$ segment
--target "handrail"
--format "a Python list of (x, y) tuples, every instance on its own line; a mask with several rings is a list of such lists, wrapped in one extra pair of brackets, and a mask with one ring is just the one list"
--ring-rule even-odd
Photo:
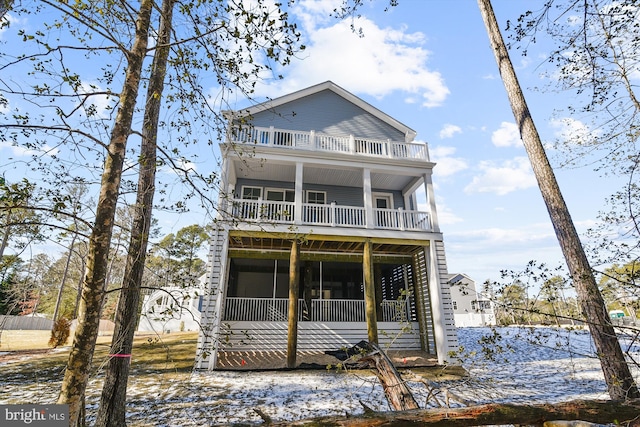
[[(260, 298), (238, 297), (227, 297), (225, 301), (224, 321), (267, 321), (286, 322), (288, 318), (288, 298)], [(350, 299), (312, 299), (310, 310), (307, 310), (306, 300), (298, 299), (298, 321), (350, 322), (365, 322), (365, 301)], [(398, 300), (383, 300), (381, 304), (382, 314), (382, 321), (391, 322), (406, 321), (412, 317), (408, 313), (409, 308), (406, 301)]]
[(310, 131), (303, 131), (280, 129), (268, 127), (235, 126), (228, 131), (227, 141), (238, 144), (251, 144), (285, 148), (329, 152), (344, 153), (361, 156), (380, 157), (405, 160), (430, 161), (426, 143), (398, 141), (380, 139), (366, 138), (350, 135), (333, 135)]
[[(360, 206), (353, 206), (339, 205), (335, 203), (325, 204), (302, 203), (301, 225), (318, 225), (332, 227), (342, 227), (365, 228), (367, 225), (365, 208)], [(295, 216), (295, 203), (293, 202), (241, 199), (230, 199), (231, 208), (229, 213), (234, 220), (264, 223), (275, 223), (294, 224)], [(374, 228), (406, 231), (432, 231), (428, 212), (400, 209), (387, 209), (373, 208), (373, 217)]]

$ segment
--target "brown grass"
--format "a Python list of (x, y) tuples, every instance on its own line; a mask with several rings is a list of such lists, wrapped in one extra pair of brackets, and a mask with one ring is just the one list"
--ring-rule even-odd
[[(134, 349), (132, 353), (132, 371), (142, 373), (154, 373), (170, 371), (189, 371), (193, 368), (196, 352), (197, 332), (184, 332), (161, 335), (137, 335), (134, 339)], [(52, 351), (47, 344), (50, 337), (50, 331), (2, 331), (0, 346), (0, 351), (9, 353), (1, 357), (12, 359), (15, 364), (24, 363), (29, 370), (38, 369), (45, 369), (65, 363), (69, 353), (69, 345)], [(107, 362), (112, 338), (110, 335), (98, 337), (93, 359), (95, 368)]]

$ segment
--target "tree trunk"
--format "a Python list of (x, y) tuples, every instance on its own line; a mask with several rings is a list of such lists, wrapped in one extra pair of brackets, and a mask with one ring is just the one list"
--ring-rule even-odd
[(123, 286), (117, 308), (114, 332), (110, 352), (110, 358), (105, 378), (95, 426), (114, 427), (126, 427), (126, 393), (131, 361), (134, 335), (139, 313), (139, 302), (150, 228), (155, 187), (157, 152), (157, 132), (171, 33), (174, 0), (163, 0), (156, 51), (154, 57), (147, 95), (144, 117), (139, 165), (139, 176), (136, 202), (125, 269)]
[(359, 362), (372, 363), (376, 369), (376, 373), (381, 383), (390, 406), (394, 411), (401, 411), (420, 408), (415, 400), (411, 391), (402, 379), (392, 362), (376, 343), (368, 343), (370, 352), (360, 359)]
[(55, 322), (57, 320), (62, 299), (65, 285), (67, 278), (74, 247), (76, 238), (77, 238), (77, 233), (74, 233), (70, 244), (70, 248), (65, 263), (63, 274), (57, 296), (56, 303), (52, 320)]
[(374, 427), (378, 426), (391, 427), (421, 426), (454, 427), (493, 425), (532, 425), (541, 426), (545, 421), (560, 420), (580, 420), (594, 423), (605, 424), (625, 425), (638, 427), (640, 424), (637, 418), (640, 413), (640, 400), (624, 401), (576, 401), (554, 404), (523, 405), (509, 404), (493, 404), (461, 408), (445, 408), (377, 413), (367, 413), (363, 415), (330, 416), (304, 420), (270, 424), (271, 427), (291, 426), (356, 427)]
[(610, 396), (614, 400), (640, 397), (639, 393), (625, 359), (585, 253), (558, 185), (523, 95), (496, 20), (490, 0), (478, 0), (480, 8), (503, 82), (505, 86), (520, 134), (529, 158), (552, 223), (573, 281), (579, 302), (588, 324), (600, 361)]
[(99, 327), (99, 322), (105, 293), (104, 289), (107, 270), (110, 245), (128, 136), (131, 131), (131, 125), (136, 103), (144, 57), (146, 52), (150, 20), (153, 4), (152, 0), (142, 0), (137, 18), (135, 39), (130, 50), (127, 54), (128, 64), (123, 88), (119, 100), (120, 107), (117, 114), (106, 156), (99, 198), (96, 210), (95, 224), (90, 237), (88, 258), (79, 311), (78, 323), (61, 387), (58, 404), (69, 404), (69, 418), (70, 426), (77, 425), (88, 380)]

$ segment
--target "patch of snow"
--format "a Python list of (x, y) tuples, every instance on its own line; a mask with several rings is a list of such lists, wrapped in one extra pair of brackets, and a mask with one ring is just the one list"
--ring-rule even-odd
[[(363, 412), (360, 401), (375, 410), (385, 411), (389, 410), (382, 388), (372, 372), (348, 372), (300, 370), (262, 372), (202, 371), (131, 377), (128, 386), (127, 421), (130, 426), (195, 426), (232, 423), (261, 423), (262, 419), (253, 409), (259, 409), (277, 422), (329, 415), (359, 414)], [(439, 387), (438, 402), (431, 398), (427, 401), (428, 391), (418, 376), (419, 372), (402, 371), (421, 407), (443, 404), (449, 395), (451, 406), (460, 406), (459, 400), (477, 404), (493, 402), (540, 403), (585, 399), (608, 399), (606, 385), (588, 332), (549, 328), (512, 328), (459, 328), (458, 335), (461, 347), (458, 356), (469, 373), (468, 377), (456, 380), (437, 380), (434, 386)], [(0, 391), (0, 403), (46, 403), (55, 401), (62, 377), (60, 372), (35, 373), (29, 378), (18, 378), (9, 374)], [(102, 376), (90, 380), (87, 396), (88, 417), (95, 413), (100, 396)], [(640, 347), (623, 338), (623, 349), (635, 352), (631, 355), (639, 361)], [(10, 366), (3, 366), (3, 373), (11, 372)]]

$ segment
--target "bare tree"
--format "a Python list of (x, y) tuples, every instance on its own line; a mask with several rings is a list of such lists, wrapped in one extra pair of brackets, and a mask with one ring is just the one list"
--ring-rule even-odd
[(129, 136), (140, 82), (143, 61), (146, 52), (153, 0), (142, 0), (137, 15), (135, 37), (130, 49), (126, 53), (128, 64), (123, 89), (119, 97), (119, 108), (112, 131), (102, 178), (100, 196), (97, 204), (95, 225), (91, 234), (89, 254), (78, 315), (78, 322), (58, 401), (61, 404), (69, 404), (69, 425), (75, 425), (80, 419), (87, 384), (100, 321), (108, 263), (108, 258), (119, 192), (127, 141)]
[(587, 320), (599, 357), (611, 399), (639, 398), (640, 395), (625, 359), (585, 253), (545, 152), (524, 97), (493, 11), (490, 0), (478, 0), (478, 2), (500, 73), (506, 89), (517, 125), (549, 214), (557, 237), (574, 283), (579, 302)]

